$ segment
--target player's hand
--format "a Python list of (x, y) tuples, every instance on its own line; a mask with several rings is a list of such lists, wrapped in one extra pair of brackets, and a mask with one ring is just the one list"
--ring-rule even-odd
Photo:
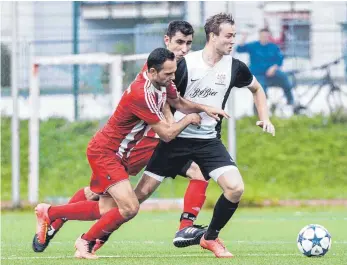
[(271, 66), (266, 72), (266, 76), (268, 77), (271, 77), (275, 75), (275, 73), (278, 69), (278, 66), (276, 65)]
[(264, 132), (266, 132), (272, 134), (274, 137), (275, 135), (275, 128), (273, 124), (272, 124), (270, 120), (265, 120), (267, 121), (258, 121), (257, 120), (256, 125), (262, 128)]
[(219, 115), (220, 115), (227, 119), (231, 117), (224, 111), (224, 110), (210, 106), (206, 106), (204, 110), (205, 113), (209, 116), (213, 118), (218, 121), (220, 121)]
[(191, 122), (191, 124), (198, 126), (202, 125), (201, 124), (201, 118), (199, 114), (195, 113), (192, 113), (187, 115), (190, 116)]

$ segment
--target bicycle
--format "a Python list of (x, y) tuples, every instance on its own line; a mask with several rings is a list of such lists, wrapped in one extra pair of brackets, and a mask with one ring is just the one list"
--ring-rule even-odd
[[(293, 85), (293, 89), (295, 96), (296, 104), (293, 110), (294, 114), (301, 115), (310, 115), (309, 109), (314, 101), (324, 88), (326, 87), (328, 88), (328, 92), (326, 97), (326, 101), (329, 109), (329, 113), (331, 114), (337, 111), (347, 111), (347, 92), (339, 85), (335, 82), (331, 76), (331, 67), (338, 64), (344, 58), (342, 57), (331, 62), (304, 71), (296, 70), (286, 72), (289, 76), (292, 81)], [(316, 81), (312, 82), (304, 92), (299, 93), (297, 78), (297, 74), (309, 71), (316, 71), (318, 70), (324, 70), (325, 72), (324, 76)], [(281, 102), (282, 98), (277, 101), (273, 101), (270, 106), (270, 112), (274, 114), (281, 112), (281, 108), (284, 108)], [(315, 89), (314, 93), (310, 97), (308, 93), (312, 93), (313, 89)], [(345, 97), (345, 100), (342, 98)]]

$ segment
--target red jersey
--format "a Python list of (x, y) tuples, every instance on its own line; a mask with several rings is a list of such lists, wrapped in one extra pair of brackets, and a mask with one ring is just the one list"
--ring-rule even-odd
[(136, 78), (124, 93), (115, 111), (103, 128), (98, 131), (94, 137), (95, 140), (100, 147), (114, 151), (121, 158), (126, 157), (129, 151), (144, 135), (145, 130), (148, 125), (157, 123), (161, 120), (165, 118), (162, 112), (162, 108), (166, 101), (166, 97), (177, 98), (178, 94), (176, 87), (170, 86), (169, 88), (161, 87), (161, 90), (154, 87), (148, 78), (146, 71), (143, 71), (138, 74)]
[[(167, 89), (167, 94), (169, 98), (177, 98), (178, 96), (177, 88), (173, 82), (171, 82), (171, 83)], [(155, 132), (149, 124), (145, 130), (144, 135), (144, 136), (152, 138), (159, 138), (159, 137)], [(147, 62), (146, 62), (141, 70), (140, 74), (141, 73), (146, 72), (148, 69)], [(176, 97), (174, 94), (174, 93), (176, 93)], [(170, 94), (171, 92), (172, 94)]]

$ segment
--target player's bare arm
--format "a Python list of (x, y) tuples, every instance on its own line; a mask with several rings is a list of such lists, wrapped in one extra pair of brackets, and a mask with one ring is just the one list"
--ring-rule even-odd
[(157, 123), (153, 124), (150, 124), (154, 131), (159, 135), (160, 139), (166, 142), (168, 142), (174, 139), (183, 130), (190, 124), (196, 125), (200, 125), (201, 119), (199, 115), (195, 113), (187, 114), (184, 118), (177, 122), (171, 124), (166, 121), (167, 120), (162, 120)]
[(266, 96), (264, 91), (259, 82), (255, 79), (252, 83), (248, 88), (253, 94), (254, 102), (257, 109), (258, 114), (260, 121), (257, 121), (256, 125), (264, 129), (262, 130), (275, 136), (275, 129), (274, 125), (270, 121), (267, 107)]
[(167, 103), (165, 103), (162, 109), (162, 110), (167, 122), (170, 124), (175, 123), (175, 120), (172, 112), (170, 108), (170, 105)]
[(178, 98), (174, 99), (170, 99), (168, 98), (167, 102), (174, 108), (185, 114), (193, 113), (197, 113), (204, 112), (209, 116), (213, 118), (218, 121), (220, 120), (219, 115), (220, 115), (226, 118), (229, 118), (229, 116), (224, 110), (210, 106), (209, 106), (202, 104), (198, 104), (188, 100), (179, 96)]

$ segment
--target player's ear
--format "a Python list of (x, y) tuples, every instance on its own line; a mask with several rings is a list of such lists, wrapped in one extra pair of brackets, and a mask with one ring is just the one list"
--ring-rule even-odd
[(164, 38), (164, 42), (166, 47), (167, 47), (170, 41), (170, 37), (167, 35), (165, 35)]
[(156, 69), (152, 67), (153, 68), (151, 68), (148, 70), (151, 75), (156, 75), (157, 74), (157, 70)]
[(215, 41), (215, 39), (216, 35), (212, 32), (210, 34), (210, 40)]

